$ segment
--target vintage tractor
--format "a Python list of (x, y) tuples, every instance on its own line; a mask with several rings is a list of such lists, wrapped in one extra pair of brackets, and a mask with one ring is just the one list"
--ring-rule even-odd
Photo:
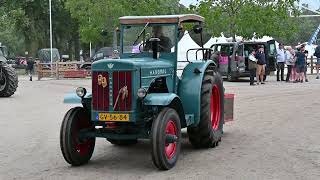
[[(77, 166), (87, 163), (90, 159), (94, 150), (96, 137), (106, 138), (110, 143), (122, 146), (136, 144), (138, 139), (150, 139), (152, 160), (155, 166), (162, 170), (168, 170), (176, 164), (180, 152), (182, 136), (181, 129), (186, 127), (190, 142), (196, 148), (213, 148), (220, 142), (223, 131), (224, 117), (224, 91), (222, 78), (217, 72), (216, 64), (211, 60), (186, 58), (184, 62), (189, 62), (183, 70), (181, 77), (177, 77), (177, 46), (178, 36), (183, 28), (182, 23), (194, 23), (193, 31), (202, 36), (202, 29), (201, 25), (204, 19), (197, 15), (169, 15), (165, 16), (128, 16), (120, 18), (121, 27), (120, 44), (120, 59), (103, 59), (92, 63), (92, 93), (87, 93), (87, 89), (80, 87), (76, 89), (76, 94), (70, 94), (65, 97), (65, 103), (81, 103), (83, 107), (76, 107), (69, 110), (63, 120), (60, 133), (60, 144), (62, 153), (66, 161), (72, 165)], [(211, 49), (199, 48), (194, 50), (203, 54), (210, 53)]]
[(8, 97), (12, 96), (15, 92), (18, 86), (18, 77), (15, 71), (12, 67), (7, 64), (7, 58), (8, 52), (6, 47), (0, 45), (0, 97)]

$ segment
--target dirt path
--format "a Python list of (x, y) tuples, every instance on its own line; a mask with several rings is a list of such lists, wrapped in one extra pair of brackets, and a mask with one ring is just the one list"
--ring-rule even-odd
[(59, 143), (59, 130), (64, 113), (72, 106), (62, 104), (63, 95), (68, 92), (72, 92), (79, 85), (90, 87), (90, 80), (61, 80), (37, 81), (29, 82), (25, 77), (21, 78), (18, 91), (13, 98), (0, 98), (0, 179), (111, 179), (234, 179), (238, 180), (259, 179), (308, 179), (313, 180), (320, 179), (320, 82), (310, 76), (311, 82), (301, 84), (281, 83), (275, 82), (273, 78), (265, 85), (250, 87), (248, 82), (225, 83), (226, 91), (236, 93), (235, 108), (235, 121), (225, 125), (225, 132), (222, 142), (217, 148), (204, 150), (196, 150), (192, 148), (184, 133), (184, 141), (182, 147), (182, 154), (175, 168), (169, 171), (163, 172), (157, 170), (153, 167), (150, 155), (149, 141), (141, 141), (138, 145), (127, 148), (114, 146), (103, 139), (98, 139), (93, 157), (89, 164), (81, 167), (70, 167), (64, 160), (61, 154)]

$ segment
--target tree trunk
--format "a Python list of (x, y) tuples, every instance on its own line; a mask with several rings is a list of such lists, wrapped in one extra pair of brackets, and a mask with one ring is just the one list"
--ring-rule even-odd
[(78, 61), (80, 60), (80, 41), (79, 34), (79, 30), (77, 30), (74, 34), (73, 41), (74, 39), (74, 46), (75, 60)]

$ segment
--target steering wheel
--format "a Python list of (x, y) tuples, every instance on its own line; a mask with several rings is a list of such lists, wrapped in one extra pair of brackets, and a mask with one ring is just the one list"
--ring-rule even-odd
[(140, 48), (144, 45), (146, 45), (147, 41), (142, 43), (139, 45), (139, 52), (143, 52), (143, 49)]
[[(144, 51), (142, 47), (144, 45), (145, 45), (149, 42), (147, 39), (147, 41), (140, 44), (139, 47), (139, 51), (142, 52)], [(165, 52), (166, 50), (167, 49), (163, 46), (159, 44), (161, 43), (158, 44), (159, 48), (160, 53), (161, 52)], [(153, 48), (149, 47), (151, 48), (147, 50), (149, 50)]]

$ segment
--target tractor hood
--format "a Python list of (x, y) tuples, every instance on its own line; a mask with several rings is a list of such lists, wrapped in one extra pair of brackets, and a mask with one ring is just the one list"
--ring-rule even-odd
[(162, 59), (144, 58), (130, 58), (126, 59), (106, 59), (97, 61), (92, 64), (92, 70), (95, 71), (112, 71), (117, 70), (115, 71), (121, 70), (125, 70), (123, 71), (130, 70), (139, 70), (140, 68), (143, 70), (155, 70), (160, 72), (153, 72), (157, 74), (153, 74), (156, 75), (160, 73), (161, 74), (165, 74), (169, 73), (169, 68), (170, 70), (172, 69), (173, 71), (173, 65), (170, 61)]

